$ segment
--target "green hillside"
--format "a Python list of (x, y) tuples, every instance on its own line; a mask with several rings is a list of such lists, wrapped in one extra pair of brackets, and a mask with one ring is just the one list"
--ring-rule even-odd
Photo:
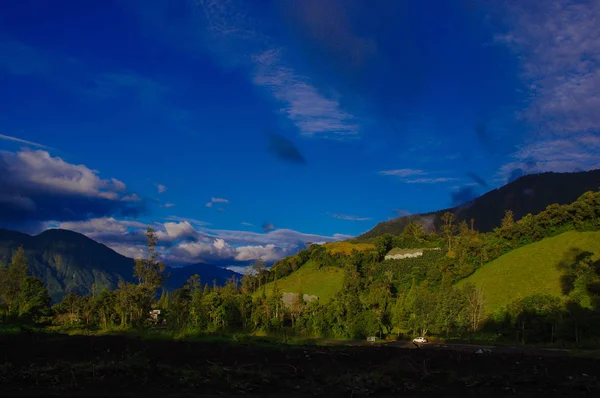
[(600, 257), (600, 232), (582, 232), (570, 231), (559, 235), (536, 242), (512, 251), (483, 266), (469, 277), (460, 281), (457, 285), (461, 286), (470, 282), (483, 289), (486, 300), (486, 312), (491, 313), (515, 299), (537, 293), (545, 293), (561, 297), (560, 272), (557, 268), (557, 264), (566, 257), (567, 253), (572, 249), (579, 249), (595, 253), (595, 258)]
[[(318, 296), (320, 302), (327, 303), (342, 287), (344, 273), (341, 268), (333, 267), (325, 267), (318, 269), (315, 263), (309, 259), (300, 269), (288, 276), (277, 280), (278, 289), (282, 292), (300, 293)], [(265, 285), (267, 297), (271, 295), (273, 290), (274, 282), (271, 282)]]

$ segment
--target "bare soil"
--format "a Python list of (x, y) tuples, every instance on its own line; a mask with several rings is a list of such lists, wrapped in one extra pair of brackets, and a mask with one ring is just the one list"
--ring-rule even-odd
[(151, 341), (119, 336), (72, 336), (26, 333), (0, 336), (0, 396), (127, 396), (132, 397), (151, 396), (174, 397), (239, 395), (252, 396), (325, 396), (332, 397), (387, 396), (483, 396), (488, 397), (521, 396), (600, 396), (600, 360), (574, 357), (562, 352), (546, 352), (542, 350), (494, 350), (481, 354), (475, 353), (476, 347), (458, 348), (431, 345), (420, 349), (386, 345), (333, 347), (211, 343), (176, 341)]

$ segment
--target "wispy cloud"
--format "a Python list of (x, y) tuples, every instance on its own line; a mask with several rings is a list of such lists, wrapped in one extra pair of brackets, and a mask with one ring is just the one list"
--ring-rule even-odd
[(165, 203), (165, 204), (160, 207), (169, 208), (176, 206), (174, 205), (176, 204), (171, 203)]
[[(221, 203), (228, 204), (229, 202), (229, 200), (223, 198), (213, 197), (212, 197), (210, 201), (205, 204), (206, 207), (212, 208), (215, 202), (216, 203)], [(221, 207), (217, 209), (220, 211), (224, 211), (225, 210)]]
[(367, 221), (373, 219), (369, 217), (362, 217), (351, 215), (339, 214), (335, 213), (331, 215), (331, 217), (343, 220), (354, 221)]
[(285, 59), (285, 48), (274, 44), (274, 39), (255, 29), (261, 24), (251, 20), (230, 1), (226, 2), (210, 0), (200, 0), (200, 4), (206, 17), (208, 30), (212, 40), (219, 45), (213, 51), (225, 63), (241, 64), (252, 69), (252, 82), (267, 91), (279, 104), (279, 111), (295, 124), (302, 135), (337, 139), (358, 136), (360, 129), (357, 118), (343, 109), (336, 94), (326, 95), (313, 84), (310, 78), (296, 71)]
[(45, 145), (38, 143), (22, 139), (15, 137), (0, 134), (0, 140), (6, 140), (20, 143), (28, 145), (46, 149), (51, 149), (51, 148)]
[(597, 26), (600, 13), (600, 0), (587, 1), (563, 0), (548, 2), (530, 0), (506, 3), (506, 14), (509, 28), (495, 38), (497, 42), (508, 46), (519, 57), (523, 81), (527, 88), (528, 105), (521, 115), (529, 123), (536, 134), (529, 141), (512, 154), (513, 159), (500, 169), (499, 174), (502, 179), (512, 180), (524, 174), (548, 171), (561, 171), (565, 172), (599, 167), (600, 141), (600, 73), (600, 34)]
[(210, 225), (210, 223), (203, 221), (191, 218), (175, 216), (170, 216), (166, 218), (166, 219), (170, 221), (184, 222), (188, 222), (193, 225), (200, 226), (205, 226)]
[[(424, 171), (419, 169), (398, 169), (394, 170), (390, 170), (380, 171), (378, 174), (386, 176), (392, 176), (397, 177), (401, 182), (409, 184), (429, 184), (440, 183), (459, 180), (458, 178), (448, 177), (427, 177), (430, 173)], [(419, 178), (415, 178), (413, 177), (424, 176)]]
[(578, 170), (587, 170), (600, 168), (600, 137), (593, 133), (580, 133), (569, 139), (563, 138), (544, 140), (524, 146), (511, 155), (513, 160), (501, 167), (498, 174), (502, 179), (510, 181), (521, 175), (551, 171), (560, 172), (570, 172)]
[(509, 28), (504, 34), (497, 36), (497, 41), (508, 45), (520, 58), (522, 69), (522, 76), (529, 90), (529, 105), (524, 114), (525, 118), (543, 134), (567, 134), (585, 131), (597, 131), (600, 127), (600, 73), (600, 36), (598, 28), (598, 15), (600, 15), (600, 1), (561, 0), (549, 2), (530, 0), (506, 3)]
[(250, 227), (254, 227), (254, 224), (253, 224), (246, 222), (241, 222), (241, 226), (242, 225)]
[(158, 184), (156, 185), (158, 193), (164, 193), (167, 189), (167, 187), (161, 184)]
[(406, 179), (402, 180), (402, 182), (410, 184), (430, 184), (441, 183), (460, 180), (458, 178), (444, 177), (440, 177), (436, 178), (428, 178), (410, 179)]
[(395, 170), (390, 170), (380, 171), (379, 174), (389, 176), (406, 177), (418, 175), (424, 175), (428, 174), (425, 171), (416, 169), (397, 169)]

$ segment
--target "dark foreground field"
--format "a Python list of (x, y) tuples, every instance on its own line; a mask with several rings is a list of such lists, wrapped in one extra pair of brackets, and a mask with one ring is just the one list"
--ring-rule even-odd
[(357, 347), (277, 346), (142, 340), (116, 336), (93, 337), (40, 334), (0, 335), (0, 396), (60, 395), (65, 396), (166, 396), (170, 397), (239, 395), (258, 396), (348, 396), (474, 396), (600, 396), (600, 360), (562, 355), (544, 355), (537, 352), (511, 352), (484, 354), (448, 349), (413, 349), (385, 346)]

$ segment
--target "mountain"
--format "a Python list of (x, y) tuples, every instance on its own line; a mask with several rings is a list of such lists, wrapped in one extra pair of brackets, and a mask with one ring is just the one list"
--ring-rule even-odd
[[(30, 274), (39, 278), (45, 283), (54, 302), (58, 301), (66, 293), (76, 291), (82, 294), (89, 294), (94, 284), (96, 290), (104, 288), (115, 289), (119, 280), (133, 281), (133, 272), (134, 260), (119, 254), (110, 248), (83, 235), (69, 230), (51, 229), (34, 236), (15, 231), (0, 229), (0, 264), (9, 264), (13, 254), (19, 246), (23, 246), (28, 262)], [(215, 266), (200, 263), (176, 268), (167, 267), (166, 271), (171, 275), (165, 287), (170, 290), (180, 287), (192, 274), (199, 274), (203, 283), (212, 284), (215, 279), (219, 285), (238, 273)]]
[(465, 220), (469, 223), (471, 219), (475, 219), (475, 228), (482, 232), (489, 232), (499, 225), (506, 210), (513, 210), (515, 221), (529, 213), (536, 214), (543, 210), (550, 204), (567, 204), (576, 200), (579, 196), (588, 191), (597, 191), (600, 187), (600, 169), (585, 172), (565, 173), (558, 173), (550, 172), (523, 176), (512, 182), (459, 206), (423, 214), (406, 216), (379, 223), (372, 229), (356, 238), (360, 241), (368, 240), (384, 234), (400, 235), (407, 224), (412, 220), (417, 219), (423, 221), (429, 227), (434, 227), (437, 231), (441, 224), (441, 216), (446, 212), (451, 212), (456, 215), (458, 222)]

